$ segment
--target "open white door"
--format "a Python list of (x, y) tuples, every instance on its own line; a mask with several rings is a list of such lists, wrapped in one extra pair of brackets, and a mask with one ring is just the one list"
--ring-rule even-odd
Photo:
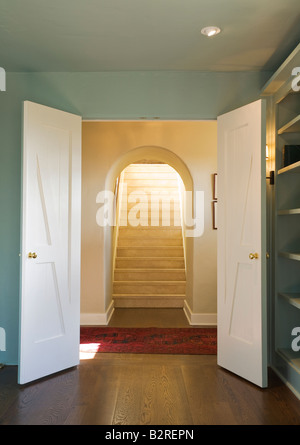
[(19, 383), (23, 384), (51, 374), (77, 365), (79, 361), (80, 309), (80, 254), (81, 192), (81, 117), (27, 101), (24, 103), (23, 158), (22, 261), (19, 362)]
[(248, 105), (218, 117), (218, 364), (223, 367), (261, 387), (267, 387), (266, 291), (266, 150), (265, 103), (261, 99)]

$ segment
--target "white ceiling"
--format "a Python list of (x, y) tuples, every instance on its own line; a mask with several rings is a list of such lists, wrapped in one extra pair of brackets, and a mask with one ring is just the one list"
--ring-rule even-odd
[[(274, 71), (300, 41), (300, 0), (0, 0), (0, 65), (8, 71), (139, 71), (152, 70), (246, 71), (261, 70)], [(222, 28), (222, 33), (209, 40), (201, 34), (201, 28), (208, 25), (216, 25)]]

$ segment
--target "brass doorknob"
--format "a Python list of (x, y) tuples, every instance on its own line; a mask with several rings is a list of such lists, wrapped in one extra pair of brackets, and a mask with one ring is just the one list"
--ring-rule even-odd
[(259, 256), (258, 253), (251, 253), (250, 252), (249, 257), (251, 260), (256, 259), (258, 259)]
[(35, 252), (31, 253), (33, 252), (29, 252), (28, 257), (29, 258), (37, 258), (37, 254)]

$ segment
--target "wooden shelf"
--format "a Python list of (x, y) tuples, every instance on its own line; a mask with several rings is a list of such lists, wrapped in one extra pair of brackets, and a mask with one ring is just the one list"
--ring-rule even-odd
[(292, 173), (300, 173), (300, 161), (297, 162), (292, 164), (286, 167), (282, 168), (277, 172), (278, 174), (278, 175), (289, 172)]
[(279, 293), (278, 295), (288, 301), (288, 303), (297, 308), (300, 309), (300, 293)]
[(278, 134), (280, 135), (286, 133), (290, 133), (299, 132), (300, 130), (300, 115), (297, 116), (285, 125), (278, 130)]
[(294, 208), (290, 209), (278, 210), (277, 214), (280, 215), (295, 215), (300, 214), (300, 208)]
[(295, 367), (298, 372), (300, 372), (300, 352), (296, 352), (291, 349), (278, 349), (277, 351), (281, 356), (282, 357), (294, 367)]
[(279, 252), (279, 255), (282, 257), (293, 260), (300, 261), (300, 253), (284, 252)]

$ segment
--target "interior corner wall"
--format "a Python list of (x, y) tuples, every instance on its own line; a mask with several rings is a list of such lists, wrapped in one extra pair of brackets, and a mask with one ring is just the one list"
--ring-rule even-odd
[(0, 364), (18, 364), (19, 305), (20, 267), (21, 185), (22, 135), (22, 108), (24, 99), (80, 115), (85, 119), (128, 119), (153, 118), (186, 120), (193, 119), (215, 119), (218, 115), (258, 99), (261, 89), (272, 73), (268, 72), (226, 72), (222, 73), (182, 72), (148, 72), (58, 73), (7, 73), (6, 74), (6, 92), (0, 92), (0, 201), (1, 208), (0, 229), (0, 328), (6, 332), (6, 345), (0, 352)]

